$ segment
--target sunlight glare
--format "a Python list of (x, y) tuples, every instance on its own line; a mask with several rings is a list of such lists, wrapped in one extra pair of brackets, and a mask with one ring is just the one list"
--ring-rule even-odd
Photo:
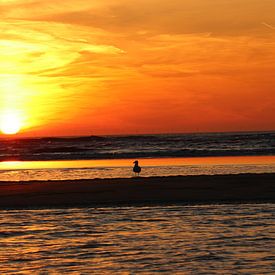
[(15, 134), (19, 132), (21, 128), (21, 122), (19, 117), (17, 114), (9, 112), (10, 113), (4, 113), (6, 114), (2, 115), (0, 123), (0, 128), (2, 133), (7, 135), (11, 135)]

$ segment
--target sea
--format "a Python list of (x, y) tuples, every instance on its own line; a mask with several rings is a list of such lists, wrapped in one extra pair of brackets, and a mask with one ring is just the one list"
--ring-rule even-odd
[(223, 133), (189, 134), (145, 135), (111, 136), (65, 137), (44, 138), (6, 139), (0, 139), (0, 181), (56, 180), (68, 179), (72, 180), (91, 178), (129, 178), (133, 176), (132, 168), (134, 160), (139, 160), (139, 164), (142, 168), (141, 176), (149, 177), (154, 176), (213, 174), (263, 173), (275, 172), (275, 132), (255, 132), (251, 133)]
[[(0, 274), (192, 274), (275, 274), (275, 240), (274, 203), (218, 204), (188, 205), (180, 202), (176, 204), (121, 206), (117, 205), (109, 206), (58, 208), (0, 209)], [(138, 160), (142, 169), (140, 177), (180, 175), (260, 173), (275, 173), (275, 132), (251, 132), (247, 133), (226, 133), (104, 136), (7, 139), (0, 139), (0, 182), (40, 180), (42, 185), (47, 180), (68, 180), (103, 178), (130, 178), (135, 176), (132, 170), (134, 160)]]

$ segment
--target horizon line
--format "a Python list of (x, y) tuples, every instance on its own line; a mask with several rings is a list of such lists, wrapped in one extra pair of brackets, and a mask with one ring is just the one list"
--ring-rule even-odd
[(191, 132), (174, 132), (166, 133), (168, 132), (156, 133), (141, 133), (113, 134), (98, 134), (76, 135), (65, 135), (39, 136), (27, 136), (13, 135), (7, 136), (9, 135), (0, 135), (0, 140), (9, 140), (28, 139), (59, 138), (71, 138), (92, 137), (111, 137), (138, 136), (142, 136), (169, 135), (178, 135), (207, 134), (227, 134), (232, 133), (230, 134), (247, 133), (270, 133), (274, 132), (275, 134), (275, 129), (271, 130), (259, 130), (237, 131), (223, 131)]

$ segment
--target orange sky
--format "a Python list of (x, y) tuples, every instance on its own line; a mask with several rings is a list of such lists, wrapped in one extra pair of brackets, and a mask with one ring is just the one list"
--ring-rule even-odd
[(80, 135), (101, 134), (198, 132), (209, 131), (275, 130), (275, 0), (269, 0), (106, 0), (95, 1), (79, 0), (1, 0), (0, 8), (0, 119), (11, 113), (18, 117), (22, 126), (21, 136)]

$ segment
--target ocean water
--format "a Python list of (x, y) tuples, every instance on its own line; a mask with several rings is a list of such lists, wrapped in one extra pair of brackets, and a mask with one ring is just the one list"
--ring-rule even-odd
[[(153, 274), (157, 273), (172, 274), (274, 274), (275, 255), (273, 251), (275, 227), (274, 221), (275, 205), (271, 204), (191, 205), (178, 205), (147, 206), (82, 208), (0, 210), (0, 274)], [(132, 166), (135, 159), (139, 159), (143, 177), (178, 175), (258, 173), (275, 173), (275, 132), (255, 133), (199, 134), (90, 137), (68, 138), (12, 139), (0, 140), (0, 181), (51, 180), (132, 177)]]
[(275, 204), (232, 204), (230, 205), (172, 205), (120, 207), (53, 209), (11, 210), (1, 210), (0, 221), (0, 274), (152, 274), (158, 273), (167, 274), (274, 274), (275, 265), (274, 242), (275, 223), (274, 222)]
[(269, 155), (275, 155), (275, 132), (257, 132), (255, 133), (222, 133), (159, 135), (101, 136), (57, 138), (16, 139), (0, 139), (0, 161), (15, 160), (68, 160), (91, 159), (119, 159), (173, 157), (189, 157), (224, 156), (246, 156)]
[(219, 133), (197, 134), (155, 135), (121, 136), (101, 136), (53, 138), (19, 139), (0, 139), (0, 181), (57, 180), (70, 179), (115, 178), (128, 178), (133, 176), (132, 170), (133, 160), (138, 159), (142, 168), (141, 175), (146, 177), (155, 176), (214, 174), (263, 173), (275, 173), (275, 132), (259, 132), (255, 133)]
[[(42, 180), (71, 180), (84, 179), (107, 178), (130, 178), (135, 176), (132, 170), (133, 164), (133, 159), (114, 159), (112, 160), (84, 160), (62, 161), (36, 161), (4, 162), (0, 163), (0, 181), (19, 181)], [(142, 170), (140, 175), (143, 177), (162, 176), (193, 175), (237, 174), (244, 173), (275, 173), (275, 156), (246, 156), (244, 157), (239, 156), (235, 157), (211, 157), (189, 158), (155, 158), (139, 159)]]

